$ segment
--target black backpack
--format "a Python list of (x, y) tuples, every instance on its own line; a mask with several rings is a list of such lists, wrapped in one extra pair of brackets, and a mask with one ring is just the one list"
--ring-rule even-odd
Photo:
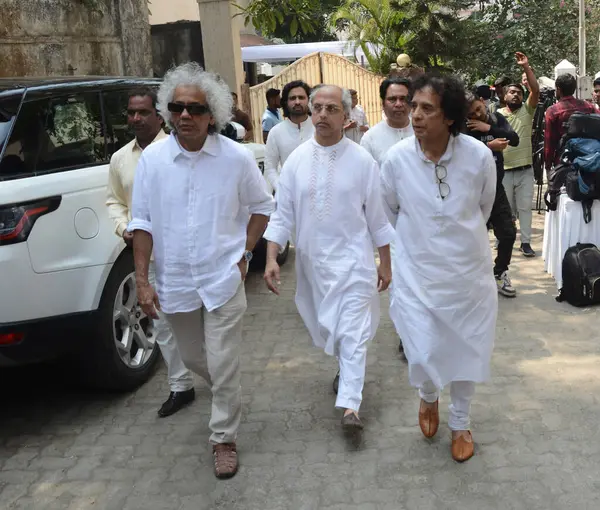
[(600, 114), (593, 114), (576, 112), (571, 115), (568, 121), (566, 134), (567, 138), (590, 138), (600, 140)]
[(565, 301), (574, 306), (582, 307), (600, 303), (600, 251), (594, 244), (582, 243), (577, 243), (576, 245), (569, 248), (566, 252), (562, 262), (562, 276), (563, 284), (558, 297), (555, 299), (560, 302)]
[(566, 161), (554, 167), (549, 171), (547, 172), (548, 186), (544, 198), (548, 211), (556, 211), (558, 202), (558, 197), (561, 192), (561, 187), (566, 186), (568, 174), (575, 171), (570, 162)]

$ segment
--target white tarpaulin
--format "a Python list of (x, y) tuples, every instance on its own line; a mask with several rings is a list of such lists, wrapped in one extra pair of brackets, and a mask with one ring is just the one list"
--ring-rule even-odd
[(323, 52), (341, 55), (347, 57), (356, 57), (360, 64), (362, 58), (365, 56), (360, 47), (356, 48), (356, 54), (354, 43), (345, 41), (330, 41), (328, 42), (300, 43), (296, 44), (284, 44), (246, 47), (242, 48), (242, 60), (245, 62), (285, 62), (292, 61), (307, 55), (318, 52)]

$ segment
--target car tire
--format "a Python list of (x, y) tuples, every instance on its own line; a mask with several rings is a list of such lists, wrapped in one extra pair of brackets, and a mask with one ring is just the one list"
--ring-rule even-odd
[[(126, 288), (130, 289), (127, 296), (129, 302), (133, 303), (137, 308), (137, 296), (131, 296), (132, 279), (135, 283), (133, 253), (131, 249), (125, 249), (115, 263), (106, 282), (101, 299), (92, 336), (84, 345), (78, 355), (79, 359), (79, 364), (82, 368), (85, 381), (90, 385), (98, 388), (119, 391), (132, 391), (148, 380), (154, 371), (160, 355), (160, 350), (158, 345), (153, 339), (153, 330), (144, 337), (152, 340), (148, 344), (152, 347), (144, 350), (132, 348), (141, 357), (138, 366), (128, 366), (124, 360), (124, 350), (118, 348), (117, 331), (121, 331), (120, 320), (115, 318), (117, 296), (125, 296)], [(126, 326), (133, 338), (132, 345), (136, 342), (141, 326), (137, 328)], [(151, 325), (147, 327), (152, 330), (152, 323), (140, 313), (141, 319), (134, 319)], [(131, 318), (138, 314), (129, 314)]]
[[(250, 271), (256, 272), (264, 270), (266, 265), (267, 245), (267, 241), (262, 237), (257, 244), (253, 252), (253, 256), (249, 266)], [(285, 264), (289, 255), (290, 247), (290, 243), (288, 242), (283, 252), (278, 255), (277, 261), (280, 266)]]

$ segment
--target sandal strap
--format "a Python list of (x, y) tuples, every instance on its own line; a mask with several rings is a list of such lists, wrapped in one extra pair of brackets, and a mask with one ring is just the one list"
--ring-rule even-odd
[(236, 444), (224, 444), (218, 444), (213, 446), (213, 452), (215, 468), (217, 475), (233, 473), (237, 467), (237, 453)]

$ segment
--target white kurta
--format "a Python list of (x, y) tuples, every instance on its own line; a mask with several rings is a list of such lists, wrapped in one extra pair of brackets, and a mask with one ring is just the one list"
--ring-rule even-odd
[(344, 137), (337, 145), (323, 148), (313, 139), (303, 144), (293, 152), (283, 167), (276, 197), (277, 209), (271, 218), (264, 237), (283, 246), (293, 231), (296, 235), (296, 261), (297, 281), (296, 304), (315, 345), (324, 349), (327, 354), (339, 356), (342, 341), (346, 352), (374, 337), (379, 321), (379, 299), (377, 289), (377, 275), (373, 244), (380, 247), (388, 245), (395, 235), (383, 208), (377, 164), (364, 149)]
[(441, 198), (435, 174), (435, 165), (425, 157), (416, 138), (412, 137), (395, 145), (388, 153), (381, 172), (383, 197), (390, 216), (397, 216), (395, 254), (393, 261), (393, 297), (390, 313), (404, 346), (409, 364), (410, 383), (417, 387), (430, 380), (440, 389), (452, 381), (482, 382), (487, 379), (494, 342), (497, 312), (497, 291), (493, 275), (492, 257), (486, 225), (495, 198), (496, 170), (492, 152), (482, 143), (465, 135), (451, 137), (446, 152), (438, 163), (448, 169), (445, 181), (451, 189), (445, 200)]
[(295, 124), (291, 120), (286, 119), (271, 129), (267, 140), (265, 154), (265, 168), (264, 175), (272, 191), (277, 190), (281, 168), (289, 156), (298, 146), (312, 138), (314, 134), (314, 126), (310, 115), (305, 121), (299, 124)]
[(390, 127), (385, 119), (367, 131), (360, 142), (360, 143), (373, 157), (381, 166), (389, 149), (398, 142), (413, 135), (413, 130), (410, 121), (406, 127), (397, 129)]
[(364, 134), (360, 129), (361, 126), (368, 126), (368, 122), (366, 114), (362, 106), (358, 105), (351, 109), (350, 120), (357, 122), (357, 127), (349, 129), (345, 131), (345, 135), (350, 139), (356, 143), (360, 143), (361, 140)]

